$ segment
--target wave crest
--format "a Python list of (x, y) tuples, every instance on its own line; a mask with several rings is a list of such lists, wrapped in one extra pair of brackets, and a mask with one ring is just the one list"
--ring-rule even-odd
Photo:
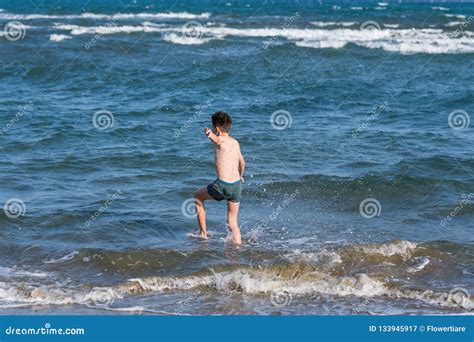
[(164, 34), (164, 40), (172, 43), (184, 45), (201, 44), (217, 39), (223, 39), (227, 37), (272, 38), (276, 37), (294, 42), (297, 46), (311, 48), (330, 48), (339, 49), (344, 47), (348, 44), (354, 44), (363, 48), (378, 49), (405, 54), (421, 53), (434, 54), (469, 53), (474, 52), (474, 34), (468, 31), (464, 31), (454, 38), (449, 33), (439, 29), (392, 29), (386, 28), (378, 30), (364, 30), (341, 28), (332, 29), (264, 28), (237, 28), (207, 25), (200, 28), (200, 37), (195, 39), (183, 35), (181, 26), (160, 27), (144, 23), (140, 25), (110, 26), (93, 26), (59, 25), (55, 27), (60, 30), (70, 30), (72, 35), (91, 34), (110, 34), (143, 32)]

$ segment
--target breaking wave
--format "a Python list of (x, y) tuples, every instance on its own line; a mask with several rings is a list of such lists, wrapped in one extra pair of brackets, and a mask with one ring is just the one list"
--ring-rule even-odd
[(217, 293), (226, 294), (243, 294), (253, 296), (266, 296), (272, 293), (288, 293), (295, 297), (303, 296), (326, 295), (340, 297), (353, 296), (367, 298), (384, 296), (394, 299), (407, 299), (418, 300), (435, 306), (459, 308), (470, 310), (474, 310), (474, 301), (472, 296), (467, 295), (459, 300), (452, 300), (449, 292), (439, 292), (430, 290), (408, 289), (404, 287), (399, 287), (363, 273), (352, 276), (336, 276), (323, 272), (313, 271), (296, 267), (280, 266), (274, 266), (257, 269), (242, 267), (229, 271), (218, 271), (210, 270), (205, 274), (201, 274), (178, 277), (163, 277), (131, 278), (128, 282), (114, 286), (86, 288), (64, 289), (56, 285), (40, 286), (22, 284), (21, 286), (0, 282), (0, 301), (3, 307), (10, 307), (30, 305), (65, 305), (78, 304), (101, 307), (113, 307), (113, 302), (129, 296), (148, 293), (189, 292), (207, 294)]
[(64, 15), (32, 14), (24, 14), (4, 13), (0, 13), (0, 20), (41, 20), (39, 19), (48, 20), (58, 20), (63, 19), (67, 20), (76, 19), (109, 20), (114, 20), (147, 19), (183, 19), (187, 20), (196, 19), (205, 19), (210, 17), (210, 13), (193, 14), (186, 12), (180, 12), (172, 13), (174, 12), (160, 13), (126, 13), (104, 14), (88, 13)]
[[(203, 44), (213, 40), (234, 37), (286, 39), (301, 47), (321, 49), (326, 48), (340, 49), (345, 47), (349, 44), (354, 44), (360, 47), (372, 49), (381, 49), (385, 51), (406, 54), (420, 53), (437, 54), (474, 53), (474, 32), (465, 31), (454, 37), (448, 32), (438, 29), (396, 29), (390, 28), (366, 30), (342, 28), (328, 29), (292, 28), (238, 28), (209, 25), (199, 27), (199, 37), (188, 37), (181, 26), (160, 27), (146, 22), (139, 25), (109, 26), (86, 26), (58, 24), (54, 27), (59, 30), (68, 31), (73, 35), (92, 34), (108, 35), (112, 34), (146, 32), (144, 33), (163, 33), (163, 39), (171, 43), (184, 45)], [(338, 25), (348, 25), (353, 23), (339, 23)], [(323, 26), (322, 21), (317, 24)], [(396, 24), (390, 24), (392, 28)], [(334, 23), (323, 23), (329, 25)]]
[[(474, 298), (464, 289), (446, 290), (442, 288), (429, 288), (423, 283), (408, 284), (396, 280), (404, 276), (409, 279), (415, 277), (432, 264), (432, 260), (441, 258), (442, 248), (452, 251), (453, 245), (443, 247), (442, 242), (437, 242), (428, 245), (402, 240), (379, 243), (341, 246), (330, 250), (322, 249), (314, 252), (294, 250), (283, 254), (243, 254), (242, 259), (256, 259), (249, 264), (222, 264), (178, 276), (159, 276), (135, 277), (114, 285), (103, 286), (62, 284), (44, 280), (49, 276), (44, 272), (31, 272), (10, 268), (1, 269), (0, 294), (0, 308), (40, 305), (68, 305), (75, 304), (114, 310), (142, 311), (148, 309), (141, 307), (125, 308), (118, 306), (122, 300), (135, 295), (144, 295), (148, 293), (189, 293), (193, 295), (240, 294), (257, 297), (265, 297), (273, 293), (287, 293), (296, 298), (312, 298), (319, 295), (341, 298), (351, 296), (362, 298), (385, 297), (393, 300), (404, 299), (420, 301), (432, 306), (474, 311)], [(111, 263), (115, 265), (115, 258), (133, 263), (134, 257), (144, 259), (146, 263), (156, 260), (152, 268), (157, 269), (158, 258), (161, 263), (166, 257), (175, 259), (179, 256), (183, 257), (182, 253), (160, 250), (147, 259), (139, 253), (133, 257), (133, 253), (116, 252), (116, 256), (110, 253)], [(44, 264), (52, 266), (62, 264), (72, 265), (75, 261), (84, 260), (84, 252), (74, 251), (61, 257), (45, 260)], [(185, 256), (194, 260), (204, 255), (193, 253)], [(273, 260), (270, 264), (263, 259)], [(103, 266), (110, 268), (109, 264)]]

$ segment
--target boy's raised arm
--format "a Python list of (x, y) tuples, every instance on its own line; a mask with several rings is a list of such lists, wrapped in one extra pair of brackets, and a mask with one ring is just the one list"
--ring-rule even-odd
[(208, 127), (204, 128), (204, 132), (209, 139), (214, 143), (219, 146), (221, 143), (221, 139), (208, 128), (206, 128)]

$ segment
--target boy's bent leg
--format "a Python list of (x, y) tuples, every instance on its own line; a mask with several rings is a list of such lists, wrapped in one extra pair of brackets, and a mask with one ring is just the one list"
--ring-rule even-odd
[(235, 244), (241, 245), (241, 235), (240, 230), (238, 224), (238, 213), (240, 204), (235, 202), (227, 201), (227, 220), (230, 228), (232, 232), (232, 239)]
[(206, 227), (206, 214), (205, 210), (204, 201), (208, 199), (212, 199), (212, 197), (208, 194), (206, 186), (194, 192), (195, 204), (196, 208), (196, 212), (199, 226), (200, 226), (200, 236), (203, 238), (207, 238)]

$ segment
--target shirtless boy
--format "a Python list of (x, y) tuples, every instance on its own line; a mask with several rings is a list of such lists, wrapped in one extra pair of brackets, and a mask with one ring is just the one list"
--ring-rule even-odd
[(212, 121), (213, 131), (205, 127), (204, 132), (210, 140), (214, 143), (215, 153), (215, 166), (217, 175), (217, 179), (206, 187), (201, 188), (194, 193), (197, 217), (200, 228), (200, 238), (207, 239), (206, 226), (206, 214), (204, 201), (211, 199), (219, 201), (226, 199), (227, 203), (227, 222), (232, 234), (232, 241), (236, 244), (241, 245), (241, 236), (238, 224), (238, 213), (241, 196), (241, 191), (245, 162), (240, 150), (240, 146), (238, 141), (230, 136), (229, 133), (232, 123), (232, 119), (228, 113), (220, 111), (212, 114)]

